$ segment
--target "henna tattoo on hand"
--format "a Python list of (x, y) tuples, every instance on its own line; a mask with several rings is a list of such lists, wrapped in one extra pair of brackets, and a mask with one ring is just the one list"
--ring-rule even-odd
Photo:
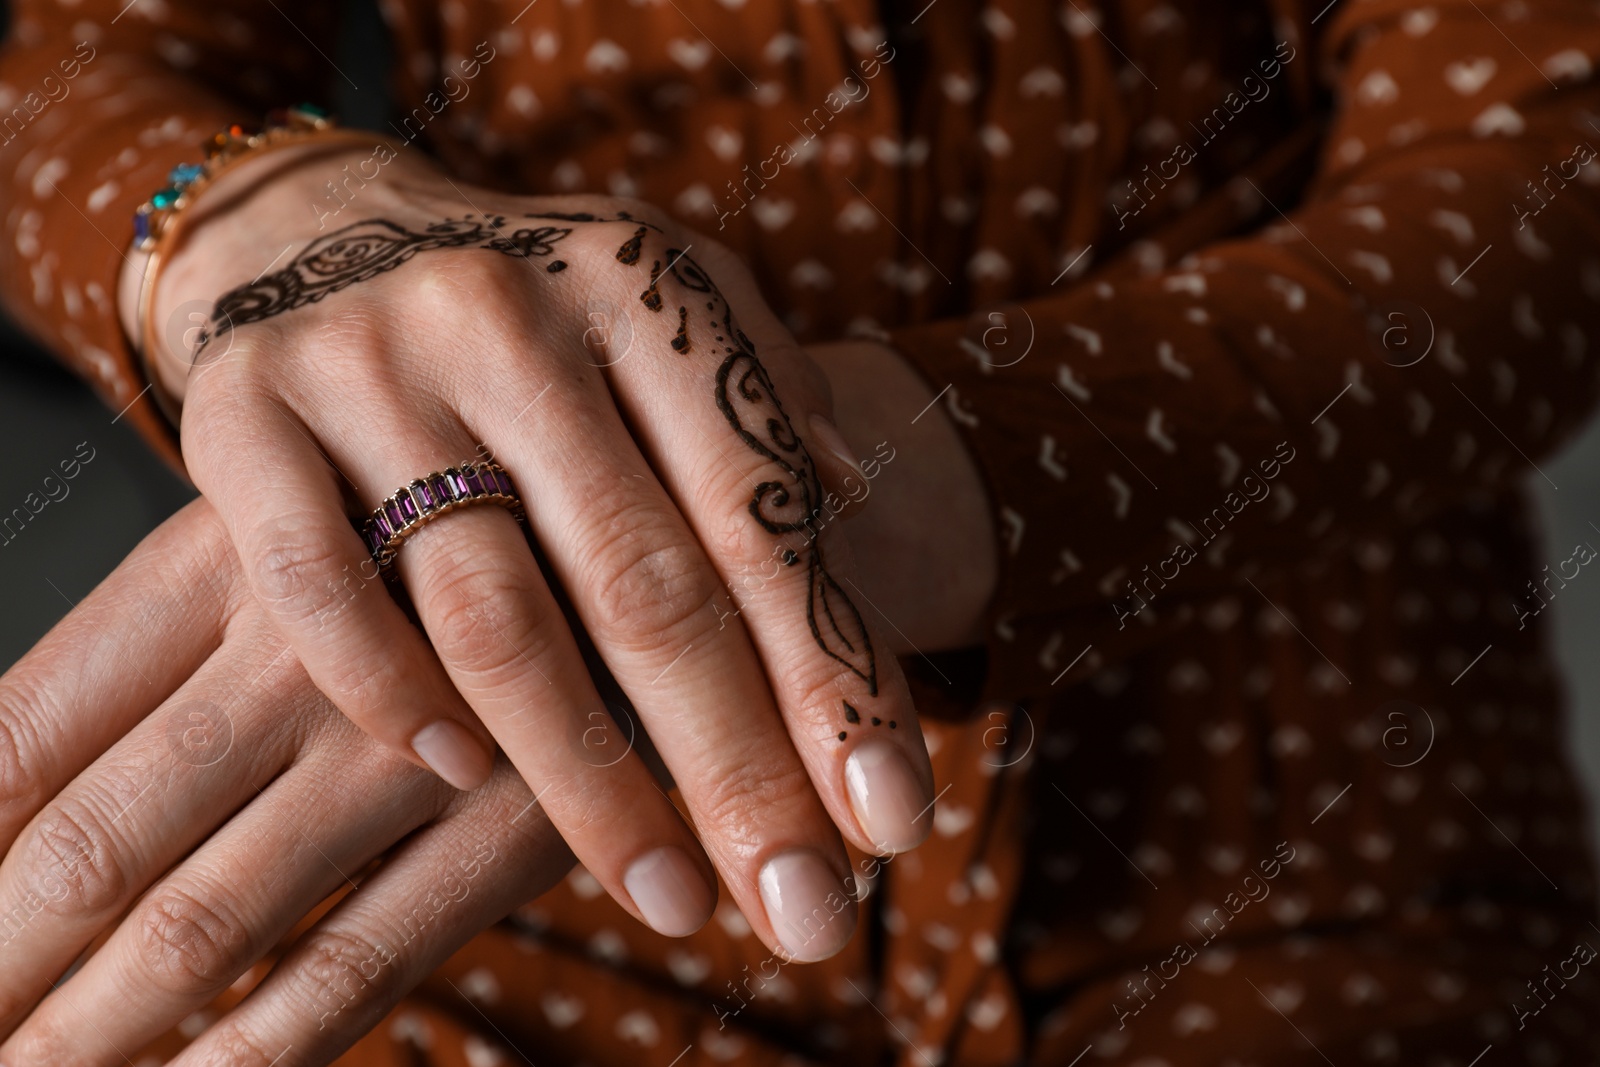
[[(820, 649), (865, 682), (869, 695), (877, 696), (876, 660), (869, 633), (858, 609), (826, 568), (815, 522), (823, 511), (823, 491), (817, 467), (778, 398), (770, 376), (758, 358), (755, 346), (734, 320), (730, 303), (686, 250), (668, 248), (665, 272), (659, 261), (653, 262), (649, 286), (639, 297), (644, 306), (657, 314), (664, 308), (659, 283), (667, 272), (688, 292), (706, 294), (704, 319), (725, 355), (716, 372), (714, 398), (731, 427), (746, 445), (778, 468), (779, 477), (758, 483), (747, 509), (765, 530), (777, 535), (804, 532), (809, 576), (806, 611), (809, 628)], [(616, 252), (617, 261), (632, 266), (639, 263), (644, 226)], [(678, 307), (679, 325), (671, 344), (680, 354), (690, 351), (688, 305)], [(860, 714), (848, 701), (841, 701), (847, 723), (860, 724)], [(781, 557), (784, 565), (798, 565), (801, 555), (786, 547)], [(840, 730), (837, 739), (846, 740), (849, 732)], [(872, 726), (883, 721), (872, 716)]]
[[(446, 219), (415, 232), (388, 220), (369, 219), (346, 226), (311, 243), (283, 268), (225, 293), (215, 304), (208, 325), (199, 333), (190, 361), (196, 364), (210, 342), (236, 328), (317, 302), (332, 294), (396, 268), (421, 252), (446, 248), (474, 246), (524, 258), (551, 255), (554, 244), (572, 233), (571, 228), (546, 225), (505, 233), (505, 218), (498, 216), (470, 216), (460, 219)], [(557, 259), (546, 268), (553, 273), (565, 269), (566, 264)]]
[[(876, 657), (866, 625), (857, 607), (826, 568), (816, 522), (823, 512), (823, 491), (817, 467), (777, 396), (770, 375), (757, 356), (756, 347), (735, 321), (730, 303), (686, 250), (664, 248), (665, 260), (651, 259), (648, 284), (638, 297), (645, 309), (658, 314), (666, 307), (660, 284), (668, 275), (687, 293), (704, 295), (692, 315), (688, 304), (677, 307), (678, 324), (669, 346), (679, 356), (694, 352), (690, 321), (705, 327), (723, 354), (714, 379), (713, 400), (739, 439), (774, 467), (773, 476), (756, 484), (747, 508), (756, 522), (773, 535), (805, 534), (803, 553), (785, 546), (779, 558), (785, 566), (806, 565), (809, 576), (805, 618), (818, 648), (864, 682), (868, 696), (878, 695)], [(360, 221), (313, 241), (282, 269), (235, 288), (218, 299), (192, 353), (197, 363), (211, 341), (236, 328), (297, 309), (394, 269), (425, 250), (474, 247), (523, 258), (548, 257), (576, 225), (632, 223), (637, 229), (615, 252), (617, 262), (630, 268), (642, 265), (646, 238), (660, 229), (621, 212), (608, 218), (588, 213), (542, 213), (523, 216), (531, 224), (507, 233), (504, 215), (474, 215), (438, 221), (416, 231), (381, 218)], [(844, 722), (855, 727), (864, 719), (852, 702), (841, 700)], [(548, 273), (564, 272), (568, 264), (558, 258), (545, 265)], [(867, 717), (873, 727), (884, 723), (878, 716)], [(843, 742), (849, 733), (841, 728), (836, 737)]]

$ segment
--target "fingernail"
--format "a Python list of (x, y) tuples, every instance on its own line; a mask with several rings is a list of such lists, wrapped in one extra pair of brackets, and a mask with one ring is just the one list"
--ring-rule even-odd
[(833, 422), (819, 414), (811, 415), (809, 423), (814, 436), (828, 451), (864, 478), (861, 465)]
[(456, 788), (465, 791), (476, 789), (489, 779), (492, 769), (492, 761), (479, 742), (461, 725), (451, 720), (439, 720), (417, 732), (411, 742), (413, 750), (438, 776)]
[(714, 895), (695, 865), (683, 850), (674, 846), (665, 846), (649, 852), (635, 860), (623, 875), (624, 886), (646, 921), (656, 932), (673, 937), (684, 937), (701, 928), (709, 918), (715, 903)]
[(777, 855), (761, 869), (757, 880), (769, 920), (780, 943), (790, 958), (800, 962), (816, 962), (832, 956), (847, 943), (856, 926), (856, 906), (836, 873), (819, 855), (808, 850), (798, 849)]
[(932, 827), (931, 800), (902, 749), (888, 740), (871, 739), (858, 744), (847, 759), (845, 767), (846, 784), (852, 807), (863, 830), (876, 847), (887, 854), (907, 851), (922, 843)]

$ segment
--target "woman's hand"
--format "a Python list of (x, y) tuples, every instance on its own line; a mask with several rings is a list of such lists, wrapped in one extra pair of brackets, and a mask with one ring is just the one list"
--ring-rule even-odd
[[(484, 788), (460, 794), (362, 735), (319, 694), (247, 590), (226, 533), (207, 502), (197, 501), (166, 523), (0, 681), (0, 1064), (115, 1065), (225, 990), (331, 893), (355, 887), (306, 932), (250, 996), (195, 1041), (174, 1063), (327, 1063), (371, 1028), (397, 1000), (479, 931), (552, 885), (570, 869), (572, 857), (512, 767), (500, 760)], [(58, 980), (92, 941), (105, 939), (68, 981)]]
[[(270, 153), (207, 192), (155, 295), (158, 322), (175, 324), (170, 337), (150, 338), (165, 387), (183, 398), (182, 441), (190, 472), (228, 526), (253, 591), (319, 687), (363, 729), (467, 788), (488, 774), (490, 748), (472, 711), (497, 739), (582, 862), (625, 908), (664, 934), (687, 935), (711, 915), (715, 867), (765, 943), (802, 961), (831, 955), (855, 925), (848, 861), (835, 826), (858, 848), (879, 853), (915, 847), (931, 828), (932, 778), (908, 691), (860, 589), (823, 487), (859, 475), (830, 422), (827, 383), (774, 318), (733, 256), (646, 206), (604, 198), (523, 198), (458, 186), (415, 157), (395, 159), (357, 189), (347, 180), (363, 159), (313, 151)], [(512, 473), (554, 582), (546, 582), (514, 519), (499, 507), (473, 507), (433, 521), (402, 546), (396, 562), (426, 637), (387, 593), (348, 517), (352, 503), (363, 513), (410, 480), (487, 451)], [(679, 786), (706, 852), (608, 716), (557, 602), (562, 589)], [(341, 227), (318, 230), (343, 172)], [(199, 334), (183, 332), (194, 309), (206, 311)]]

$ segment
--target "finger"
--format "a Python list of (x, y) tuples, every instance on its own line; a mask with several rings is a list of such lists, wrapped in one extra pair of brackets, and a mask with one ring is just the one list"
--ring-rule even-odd
[[(111, 1067), (124, 1062), (123, 1051), (143, 1047), (211, 1000), (278, 943), (301, 918), (343, 885), (356, 889), (352, 876), (401, 837), (445, 807), (448, 792), (434, 780), (366, 739), (344, 718), (333, 715), (311, 758), (297, 762), (258, 792), (252, 789), (243, 809), (141, 898), (108, 938), (70, 979), (54, 989), (0, 1048), (2, 1063), (68, 1063)], [(271, 671), (277, 684), (231, 706), (230, 714), (250, 745), (269, 719), (315, 720), (326, 705), (294, 664)], [(225, 648), (217, 667), (234, 677), (258, 669), (253, 655), (229, 655)], [(382, 801), (353, 812), (343, 806), (313, 802), (320, 796), (382, 796)], [(159, 742), (142, 729), (121, 746), (135, 748)], [(259, 636), (271, 634), (271, 625), (262, 619)]]
[(0, 855), (9, 849), (17, 834), (48, 800), (187, 680), (220, 642), (231, 600), (229, 576), (235, 566), (226, 537), (208, 503), (196, 500), (147, 537), (120, 566), (0, 679)]
[[(755, 930), (767, 944), (800, 960), (824, 959), (842, 947), (854, 930), (856, 907), (844, 885), (850, 864), (837, 831), (817, 798), (779, 718), (759, 661), (736, 619), (729, 623), (713, 610), (722, 586), (706, 555), (634, 446), (597, 374), (543, 381), (510, 365), (496, 379), (495, 396), (464, 398), (500, 456), (522, 479), (531, 525), (607, 667), (634, 706), (688, 806), (701, 842)], [(516, 432), (515, 412), (548, 386), (536, 432)], [(515, 759), (514, 744), (497, 734)]]
[[(654, 466), (727, 582), (766, 668), (791, 736), (828, 811), (853, 843), (872, 852), (897, 852), (917, 846), (932, 829), (933, 778), (907, 686), (893, 657), (876, 652), (886, 646), (872, 607), (858, 586), (846, 543), (825, 500), (813, 451), (821, 449), (811, 415), (826, 405), (783, 371), (797, 362), (793, 343), (754, 293), (739, 303), (739, 316), (691, 254), (663, 247), (659, 253), (678, 264), (658, 285), (666, 315), (681, 306), (687, 350), (621, 362), (610, 369), (625, 415)], [(714, 442), (724, 462), (705, 463), (706, 441)]]
[(275, 641), (250, 657), (215, 655), (172, 698), (68, 785), (31, 821), (0, 865), (0, 1032), (11, 1029), (91, 940), (119, 918), (129, 903), (271, 781), (297, 746), (294, 717), (278, 715), (240, 719), (238, 713), (255, 705), (271, 706), (285, 673), (296, 669), (289, 651)]
[[(407, 538), (395, 562), (427, 634), (455, 685), (538, 796), (539, 803), (596, 880), (636, 917), (668, 936), (685, 936), (707, 922), (715, 904), (714, 873), (688, 825), (656, 784), (644, 762), (622, 742), (598, 747), (585, 741), (610, 719), (557, 601), (539, 571), (522, 529), (507, 510), (491, 504), (481, 504), (438, 516)], [(397, 486), (446, 464), (439, 457), (472, 453), (471, 445), (420, 430), (384, 453), (365, 459)], [(357, 464), (364, 442), (330, 437), (330, 446), (341, 461)]]
[(172, 1067), (198, 1067), (211, 1064), (318, 1064), (330, 1062), (374, 1026), (400, 999), (478, 932), (551, 887), (570, 869), (572, 857), (519, 778), (502, 770), (485, 787), (458, 801), (457, 809), (405, 843), (376, 871), (301, 938), (258, 987), (172, 1061)]
[[(425, 639), (390, 597), (364, 544), (347, 517), (341, 484), (374, 505), (386, 490), (356, 484), (331, 465), (312, 435), (278, 398), (251, 391), (224, 371), (238, 364), (233, 360), (196, 379), (191, 405), (196, 417), (184, 421), (185, 454), (196, 482), (225, 519), (252, 589), (320, 690), (363, 730), (461, 789), (473, 789), (486, 780), (492, 766), (492, 744), (450, 682)], [(384, 435), (397, 432), (382, 382), (371, 382), (369, 402), (378, 415), (362, 421), (373, 430), (366, 443), (372, 452), (390, 447)], [(262, 455), (277, 457), (271, 465), (258, 462)]]

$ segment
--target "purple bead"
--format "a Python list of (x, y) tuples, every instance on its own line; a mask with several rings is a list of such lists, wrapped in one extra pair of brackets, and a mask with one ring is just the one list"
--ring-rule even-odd
[(445, 472), (445, 477), (451, 488), (453, 496), (458, 500), (467, 499), (470, 495), (466, 481), (460, 472), (452, 469)]
[(421, 511), (425, 513), (431, 510), (436, 506), (431, 492), (427, 484), (419, 480), (409, 487), (412, 497), (416, 500)]
[(419, 512), (409, 492), (402, 491), (397, 497), (401, 512), (407, 522), (415, 520), (418, 516)]
[(386, 502), (383, 507), (384, 513), (387, 517), (391, 530), (398, 531), (405, 525), (405, 521), (398, 507), (392, 502)]
[(480, 495), (484, 492), (478, 470), (470, 467), (463, 475), (466, 485), (471, 495), (476, 496)]
[(390, 524), (384, 512), (380, 509), (375, 515), (373, 519), (374, 528), (380, 536), (380, 542), (387, 541), (393, 534), (393, 528)]
[(435, 507), (441, 507), (449, 502), (451, 498), (450, 488), (448, 482), (441, 474), (433, 478), (430, 483), (431, 493), (435, 502)]

